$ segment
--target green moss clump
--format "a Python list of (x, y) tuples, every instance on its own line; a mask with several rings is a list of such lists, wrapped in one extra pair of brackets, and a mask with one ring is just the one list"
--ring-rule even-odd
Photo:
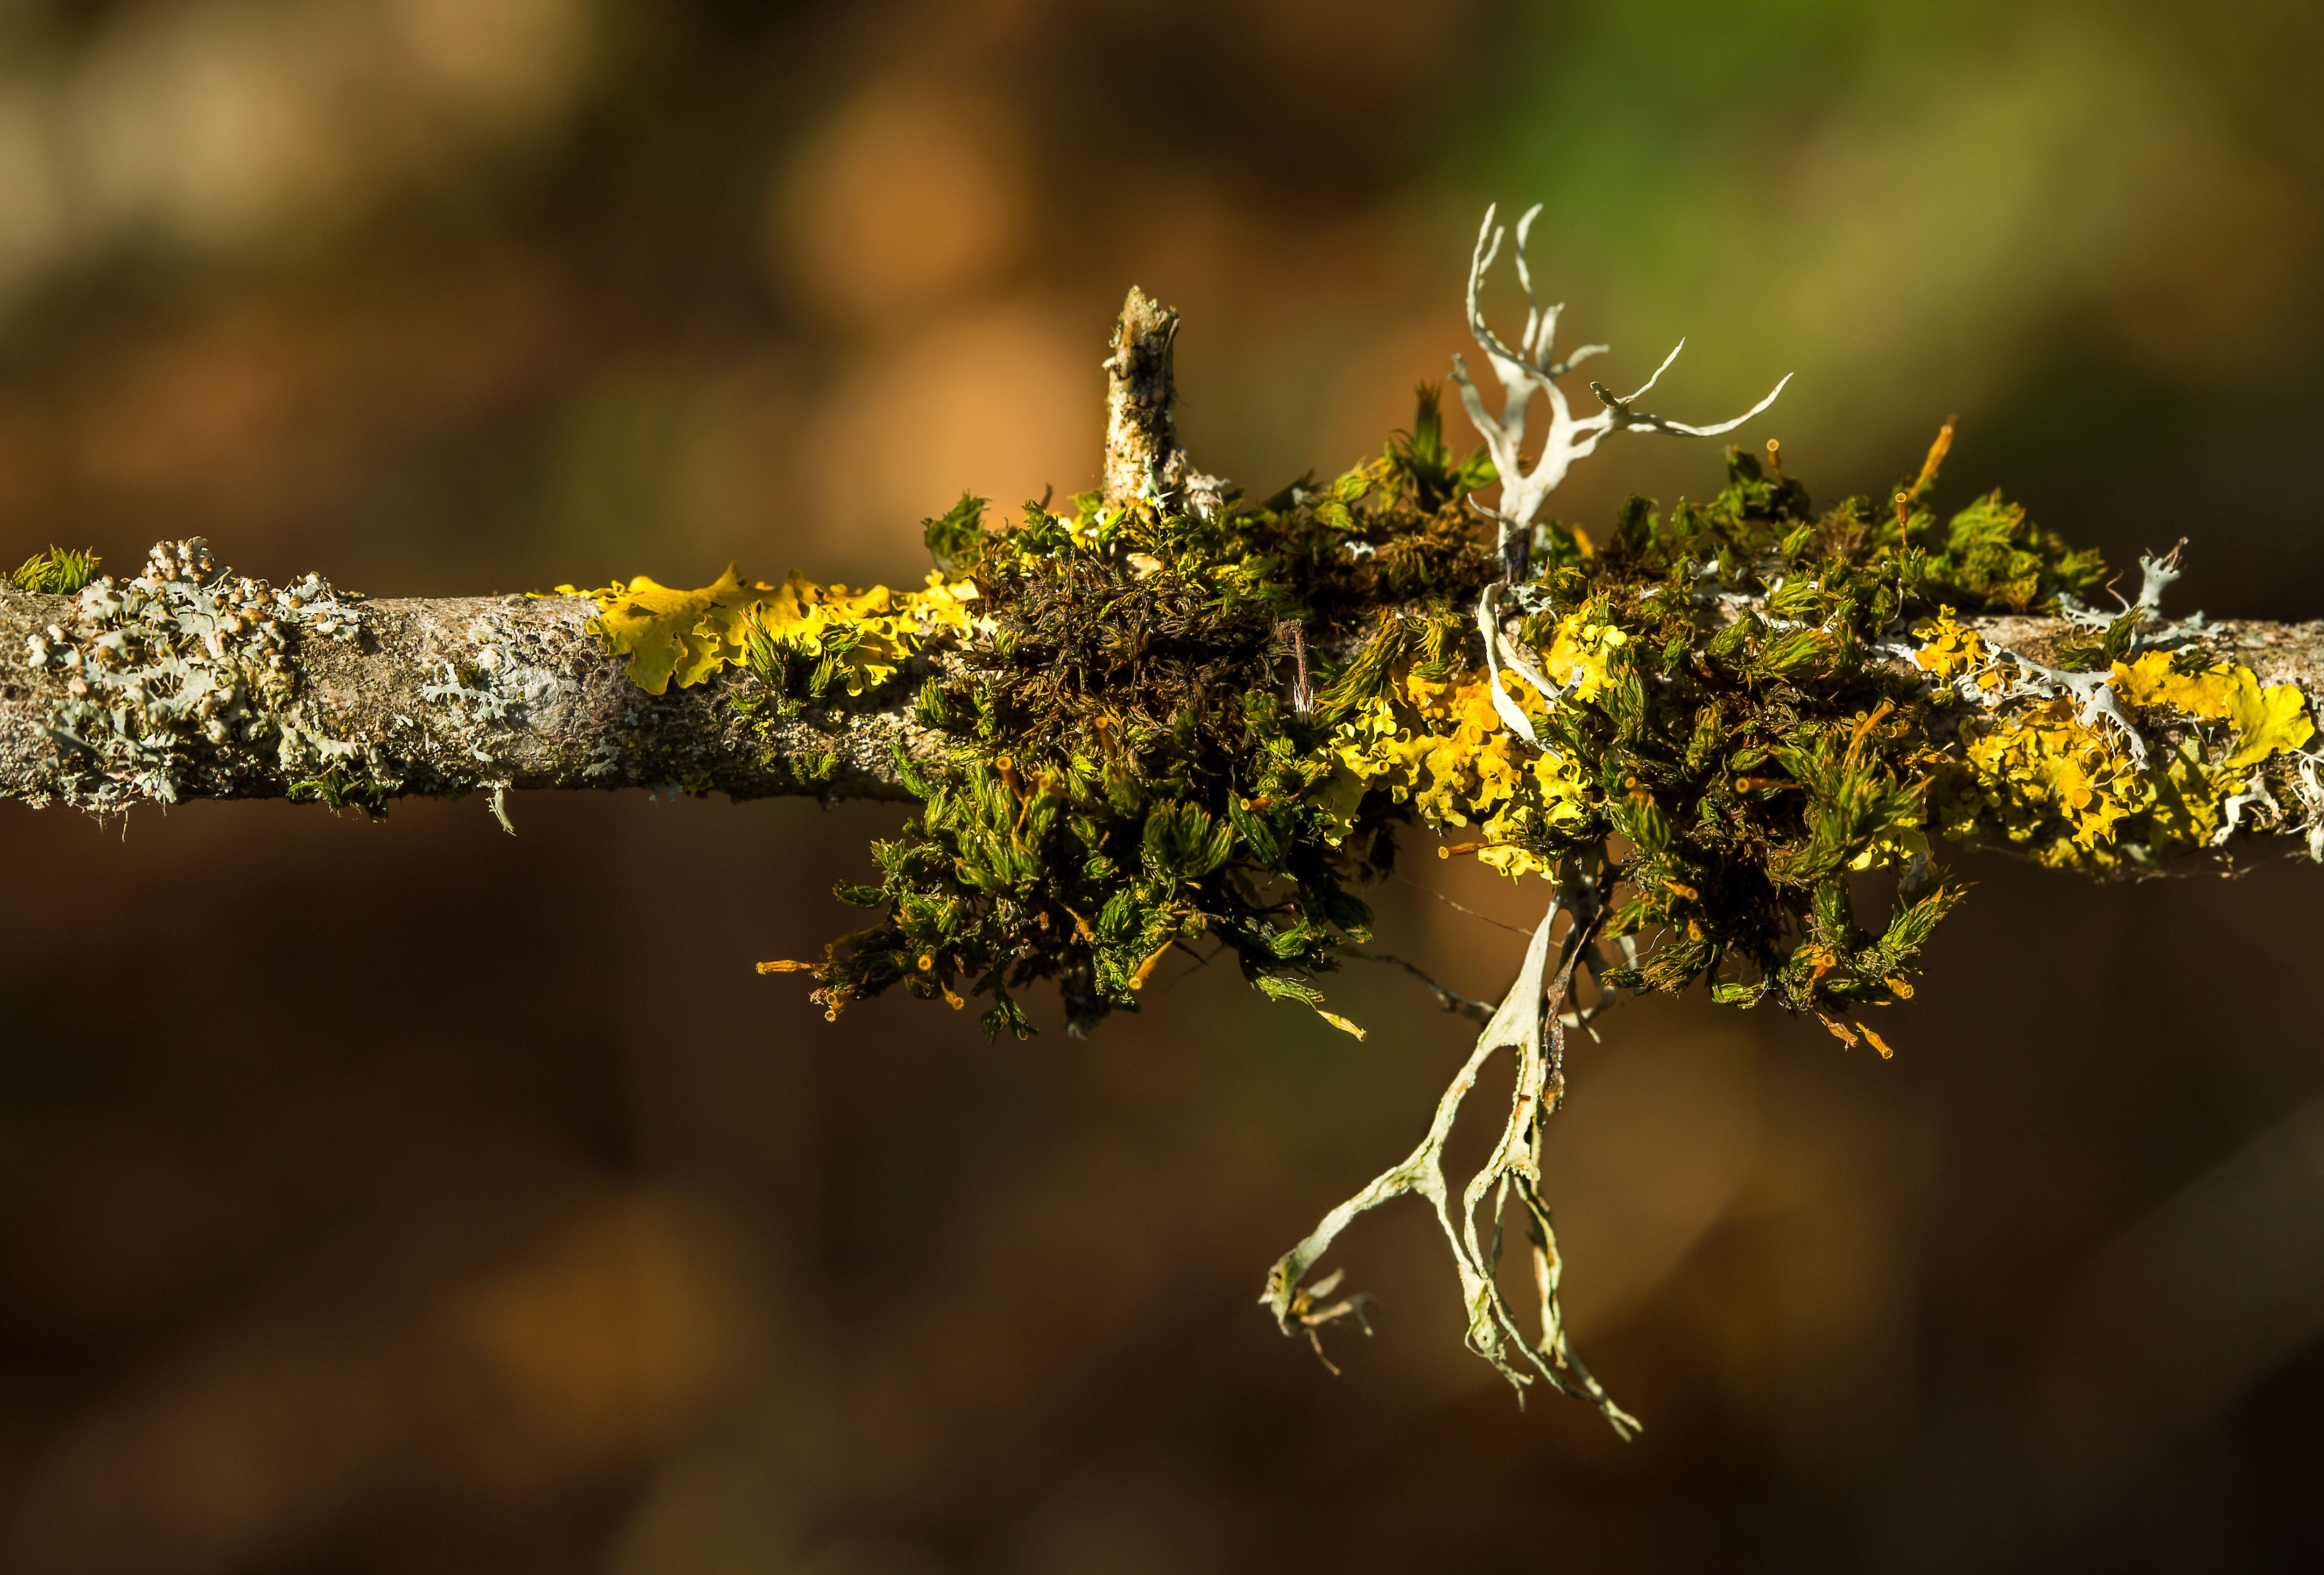
[(288, 784), (287, 796), (293, 801), (320, 801), (335, 812), (351, 807), (358, 808), (371, 820), (384, 819), (388, 812), (393, 784), (367, 777), (359, 771), (349, 771), (344, 762), (335, 762), (318, 776), (293, 780)]
[[(1056, 979), (1074, 1033), (1136, 1001), (1159, 959), (1207, 935), (1268, 995), (1321, 1006), (1318, 981), (1366, 931), (1370, 913), (1352, 889), (1392, 867), (1397, 822), (1466, 823), (1420, 786), (1426, 771), (1467, 771), (1484, 820), (1495, 780), (1560, 773), (1561, 814), (1493, 812), (1491, 856), (1512, 870), (1561, 871), (1613, 850), (1609, 933), (1655, 941), (1604, 985), (1665, 991), (1707, 980), (1719, 1000), (1815, 1012), (1846, 1038), (1849, 1008), (1904, 995), (1916, 952), (1959, 895), (1928, 865), (1926, 792), (1945, 764), (1943, 693), (1892, 661), (1904, 631), (1937, 610), (2043, 610), (2100, 580), (2105, 570), (1990, 496), (1957, 514), (1943, 533), (1920, 504), (1930, 473), (1887, 509), (1856, 497), (1818, 513), (1802, 485), (1729, 449), (1726, 486), (1706, 504), (1627, 503), (1601, 546), (1573, 527), (1540, 527), (1511, 601), (1521, 645), (1539, 653), (1585, 625), (1610, 653), (1587, 698), (1534, 705), (1539, 752), (1505, 732), (1419, 718), (1408, 708), (1416, 682), (1482, 695), (1476, 598), (1505, 569), (1463, 500), (1494, 477), (1488, 459), (1451, 454), (1432, 390), (1424, 389), (1412, 431), (1343, 476), (1202, 514), (1169, 497), (1107, 509), (1093, 495), (985, 533), (973, 497), (927, 524), (938, 564), (973, 578), (989, 630), (920, 687), (915, 717), (950, 739), (946, 761), (908, 770), (924, 811), (874, 852), (879, 878), (841, 891), (880, 920), (836, 942), (815, 969), (829, 1012), (899, 984), (926, 999), (987, 997), (986, 1031), (1030, 1032), (1018, 994), (1035, 980)], [(760, 661), (761, 704), (775, 708), (828, 686), (822, 662)], [(1882, 866), (1902, 868), (1895, 904), (1876, 930), (1858, 923), (1850, 879)]]
[(35, 594), (74, 594), (94, 580), (103, 560), (92, 550), (68, 550), (52, 545), (42, 552), (34, 554), (9, 576), (9, 583), (20, 590)]
[(1236, 498), (1208, 518), (1164, 499), (1110, 512), (1085, 496), (1066, 514), (1028, 504), (1021, 522), (988, 535), (973, 529), (975, 499), (927, 524), (937, 561), (972, 573), (994, 632), (919, 693), (917, 716), (954, 740), (953, 764), (915, 778), (927, 807), (899, 838), (876, 846), (880, 881), (842, 889), (846, 901), (883, 911), (881, 922), (838, 941), (817, 970), (830, 1011), (899, 983), (927, 998), (990, 996), (986, 1030), (1031, 1031), (1015, 993), (1035, 979), (1056, 978), (1075, 1033), (1115, 1009), (1130, 1009), (1162, 954), (1206, 933), (1233, 951), (1246, 977), (1272, 996), (1320, 1005), (1314, 977), (1334, 968), (1342, 944), (1364, 939), (1370, 911), (1349, 889), (1389, 867), (1393, 806), (1363, 797), (1333, 755), (1331, 711), (1296, 706), (1296, 667), (1331, 668), (1323, 651), (1352, 640), (1385, 609), (1423, 597), (1448, 609), (1491, 579), (1499, 565), (1457, 504), (1431, 399), (1410, 437), (1325, 487), (1305, 480), (1257, 505)]
[(1942, 551), (1932, 555), (1926, 568), (1925, 583), (1931, 593), (1956, 607), (2013, 612), (2055, 611), (2061, 594), (2086, 598), (2107, 579), (2107, 568), (2095, 550), (2073, 550), (2054, 533), (2031, 523), (2022, 505), (2006, 502), (1997, 491), (1975, 501), (1950, 520)]

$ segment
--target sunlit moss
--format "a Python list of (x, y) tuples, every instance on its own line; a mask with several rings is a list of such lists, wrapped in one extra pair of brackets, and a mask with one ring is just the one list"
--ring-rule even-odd
[[(642, 579), (599, 592), (600, 627), (650, 690), (742, 662), (745, 709), (911, 688), (913, 718), (941, 742), (903, 765), (922, 812), (872, 849), (877, 876), (840, 894), (878, 915), (811, 966), (829, 1012), (895, 986), (957, 1005), (983, 997), (986, 1032), (1028, 1033), (1022, 987), (1055, 977), (1075, 1032), (1136, 1002), (1161, 957), (1207, 937), (1267, 995), (1322, 1008), (1321, 984), (1370, 920), (1354, 889), (1392, 866), (1397, 823), (1473, 834), (1462, 848), (1516, 878), (1611, 863), (1610, 936), (1630, 938), (1635, 965), (1606, 971), (1605, 986), (1665, 992), (1704, 982), (1717, 1000), (1812, 1013), (1845, 1040), (1884, 1045), (1851, 1014), (1908, 995), (1917, 953), (1961, 894), (1932, 866), (1932, 838), (2014, 848), (2046, 862), (2110, 875), (2215, 841), (2245, 805), (2267, 820), (2266, 776), (2313, 735), (2305, 696), (2183, 649), (2135, 652), (2143, 608), (2099, 626), (2092, 669), (2062, 675), (1986, 644), (1960, 620), (1972, 614), (2073, 611), (2107, 570), (1990, 496), (1940, 523), (1924, 505), (1944, 441), (1888, 507), (1857, 497), (1817, 512), (1800, 483), (1729, 449), (1725, 486), (1704, 504), (1626, 504), (1601, 541), (1572, 526), (1537, 529), (1526, 576), (1501, 595), (1516, 644), (1554, 695), (1486, 666), (1474, 607), (1505, 566), (1461, 500), (1493, 478), (1489, 463), (1451, 454), (1425, 390), (1412, 431), (1344, 476), (1202, 513), (1169, 496), (1107, 507), (1093, 495), (986, 532), (973, 497), (927, 524), (937, 570), (920, 592), (740, 582), (676, 593)], [(1858, 922), (1855, 877), (1895, 868), (1894, 904), (1876, 927)], [(2103, 716), (2044, 681), (2068, 678), (2114, 697)]]
[(42, 552), (34, 554), (7, 578), (18, 590), (37, 594), (76, 594), (96, 578), (102, 561), (94, 551), (64, 549), (52, 545)]

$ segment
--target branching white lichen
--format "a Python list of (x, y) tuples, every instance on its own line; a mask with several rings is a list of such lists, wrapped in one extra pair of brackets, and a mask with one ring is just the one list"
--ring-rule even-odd
[[(1705, 425), (1679, 422), (1636, 408), (1635, 402), (1649, 393), (1685, 346), (1683, 338), (1643, 385), (1620, 397), (1597, 381), (1588, 384), (1602, 408), (1578, 418), (1558, 379), (1609, 346), (1581, 345), (1561, 359), (1554, 353), (1555, 330), (1564, 305), (1541, 306), (1526, 257), (1531, 226), (1543, 209), (1537, 203), (1519, 219), (1512, 258), (1528, 305), (1525, 327), (1514, 349), (1489, 324), (1481, 304), (1482, 285), (1508, 236), (1489, 206), (1474, 245), (1466, 295), (1468, 325), (1503, 391), (1502, 412), (1492, 417), (1462, 356), (1454, 354), (1452, 375), (1464, 411), (1483, 438), (1500, 480), (1499, 506), (1488, 507), (1471, 497), (1471, 505), (1497, 523), (1498, 544), (1510, 580), (1522, 580), (1535, 522), (1547, 496), (1563, 482), (1574, 461), (1589, 455), (1612, 431), (1637, 431), (1678, 436), (1714, 436), (1732, 431), (1773, 404), (1791, 378), (1788, 374), (1753, 408), (1726, 422)], [(1478, 618), (1491, 672), (1488, 694), (1503, 723), (1536, 749), (1540, 745), (1530, 722), (1503, 691), (1499, 670), (1508, 666), (1554, 703), (1564, 697), (1526, 662), (1502, 632), (1497, 605), (1502, 587), (1489, 587), (1480, 600)], [(1536, 393), (1545, 396), (1551, 420), (1531, 466), (1524, 460), (1528, 413)]]
[(2086, 627), (2110, 629), (2119, 623), (2126, 625), (2126, 656), (2134, 657), (2151, 650), (2174, 650), (2201, 639), (2209, 631), (2208, 620), (2200, 610), (2175, 623), (2162, 618), (2161, 601), (2167, 588), (2183, 576), (2178, 561), (2186, 542), (2183, 538), (2163, 555), (2142, 554), (2139, 561), (2142, 573), (2141, 594), (2134, 603), (2115, 593), (2120, 610), (2112, 614), (2089, 607), (2069, 593), (2059, 597), (2061, 615), (2067, 622)]
[(1499, 678), (1504, 668), (1517, 673), (1553, 704), (1563, 700), (1580, 681), (1579, 676), (1563, 686), (1555, 684), (1542, 674), (1507, 634), (1503, 625), (1502, 604), (1514, 588), (1504, 581), (1488, 585), (1480, 595), (1476, 617), (1484, 649), (1488, 671), (1487, 691), (1499, 718), (1517, 737), (1537, 751), (1544, 747), (1530, 720), (1504, 690)]
[(364, 627), (361, 609), (317, 575), (281, 588), (217, 569), (202, 537), (155, 545), (143, 572), (124, 584), (105, 576), (79, 590), (71, 624), (51, 624), (26, 639), (28, 667), (69, 673), (46, 728), (70, 763), (69, 796), (77, 805), (103, 811), (143, 799), (173, 803), (198, 755), (271, 753), (284, 774), (323, 776), (378, 754), (375, 745), (333, 739), (312, 726), (299, 700), (292, 646), (304, 634), (353, 642)]
[[(1350, 1315), (1365, 1320), (1370, 1299), (1360, 1294), (1327, 1302), (1339, 1274), (1303, 1289), (1302, 1278), (1356, 1216), (1398, 1196), (1417, 1195), (1431, 1202), (1454, 1255), (1468, 1318), (1467, 1344), (1519, 1389), (1539, 1376), (1559, 1391), (1594, 1403), (1623, 1437), (1638, 1424), (1613, 1403), (1569, 1348), (1556, 1293), (1563, 1271), (1547, 1203), (1540, 1192), (1540, 1153), (1546, 1120), (1562, 1097), (1563, 1031), (1584, 1026), (1614, 998), (1604, 989), (1587, 1013), (1571, 1005), (1576, 970), (1586, 962), (1594, 979), (1606, 968), (1595, 938), (1604, 911), (1599, 875), (1577, 860), (1533, 936), (1522, 972), (1439, 1103), (1431, 1130), (1410, 1156), (1327, 1214), (1314, 1231), (1275, 1265), (1262, 1298), (1286, 1333), (1305, 1332), (1322, 1355), (1319, 1329)], [(1600, 409), (1578, 418), (1557, 380), (1607, 347), (1588, 344), (1558, 359), (1554, 340), (1563, 305), (1541, 306), (1525, 255), (1538, 204), (1518, 221), (1513, 260), (1528, 304), (1525, 327), (1513, 348), (1485, 320), (1481, 286), (1507, 236), (1489, 208), (1474, 246), (1467, 290), (1468, 324), (1505, 394), (1500, 415), (1491, 417), (1463, 358), (1455, 354), (1452, 375), (1465, 411), (1485, 441), (1501, 482), (1499, 507), (1470, 505), (1495, 521), (1506, 578), (1481, 591), (1475, 616), (1488, 668), (1487, 692), (1502, 724), (1536, 750), (1545, 747), (1531, 720), (1501, 685), (1502, 672), (1514, 672), (1555, 706), (1574, 686), (1552, 682), (1508, 635), (1504, 621), (1527, 601), (1524, 560), (1544, 500), (1609, 433), (1635, 430), (1679, 436), (1713, 436), (1731, 431), (1775, 403), (1789, 376), (1743, 415), (1710, 426), (1677, 422), (1636, 408), (1684, 347), (1683, 339), (1641, 387), (1624, 396), (1591, 382)], [(1457, 1224), (1443, 1170), (1444, 1151), (1462, 1105), (1488, 1061), (1506, 1045), (1517, 1056), (1511, 1106), (1499, 1144), (1462, 1190)], [(1526, 1335), (1498, 1279), (1511, 1202), (1520, 1207), (1532, 1246), (1539, 1332)], [(1529, 407), (1537, 393), (1546, 397), (1550, 423), (1531, 465), (1524, 458)], [(1562, 912), (1572, 915), (1553, 984), (1546, 983), (1553, 927)], [(1489, 1228), (1480, 1237), (1478, 1213), (1489, 1198)], [(1624, 954), (1635, 962), (1635, 940), (1623, 937)]]
[[(1325, 1303), (1342, 1278), (1338, 1271), (1308, 1288), (1300, 1283), (1356, 1216), (1398, 1197), (1418, 1195), (1432, 1205), (1456, 1263), (1466, 1319), (1466, 1342), (1522, 1394), (1537, 1375), (1557, 1391), (1595, 1404), (1621, 1437), (1632, 1436), (1640, 1425), (1616, 1404), (1570, 1348), (1558, 1296), (1563, 1268), (1547, 1202), (1539, 1190), (1545, 1121), (1562, 1098), (1564, 1012), (1578, 967), (1589, 954), (1600, 915), (1594, 892), (1561, 891), (1533, 933), (1520, 974), (1441, 1098), (1428, 1133), (1408, 1157), (1326, 1214), (1312, 1232), (1273, 1266), (1261, 1297), (1286, 1334), (1305, 1333), (1322, 1356), (1320, 1329), (1350, 1315), (1368, 1325), (1370, 1299), (1360, 1292)], [(1508, 1046), (1517, 1059), (1511, 1106), (1499, 1142), (1462, 1189), (1456, 1218), (1444, 1170), (1446, 1149), (1463, 1104), (1495, 1052)], [(1511, 1204), (1516, 1204), (1529, 1239), (1538, 1332), (1527, 1334), (1499, 1278)], [(1554, 928), (1561, 913), (1571, 913), (1554, 977), (1550, 966)]]
[[(1682, 338), (1646, 383), (1622, 397), (1595, 381), (1588, 384), (1602, 408), (1585, 417), (1576, 417), (1558, 380), (1590, 357), (1608, 351), (1608, 345), (1582, 345), (1561, 359), (1554, 357), (1554, 332), (1564, 305), (1540, 305), (1526, 258), (1530, 229), (1542, 209), (1536, 203), (1518, 221), (1513, 261), (1528, 305), (1525, 328), (1514, 349), (1487, 322), (1481, 305), (1482, 284), (1507, 236), (1489, 207), (1473, 250), (1467, 291), (1468, 324), (1504, 392), (1502, 412), (1492, 418), (1462, 357), (1454, 355), (1452, 377), (1470, 419), (1482, 436), (1501, 480), (1499, 508), (1481, 510), (1498, 521), (1504, 555), (1528, 537), (1544, 500), (1564, 478), (1573, 462), (1590, 454), (1609, 432), (1637, 431), (1679, 436), (1713, 436), (1731, 431), (1771, 406), (1789, 380), (1789, 374), (1748, 412), (1723, 422), (1703, 425), (1677, 422), (1635, 408), (1635, 402), (1650, 391), (1684, 347)], [(1529, 410), (1536, 392), (1546, 397), (1551, 421), (1532, 466), (1522, 461)]]

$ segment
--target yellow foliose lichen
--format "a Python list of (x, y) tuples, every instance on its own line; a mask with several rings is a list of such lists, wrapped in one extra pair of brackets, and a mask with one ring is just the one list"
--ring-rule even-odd
[(745, 646), (747, 620), (776, 588), (762, 583), (743, 582), (732, 564), (710, 587), (690, 590), (666, 587), (641, 574), (628, 583), (584, 591), (567, 584), (557, 587), (559, 595), (594, 597), (601, 609), (591, 624), (616, 654), (628, 656), (627, 675), (649, 694), (664, 694), (673, 679), (681, 688), (698, 683), (726, 662), (741, 660)]
[(2236, 771), (2259, 764), (2275, 753), (2301, 748), (2315, 735), (2305, 696), (2294, 684), (2262, 686), (2250, 668), (2223, 663), (2190, 676), (2174, 672), (2169, 653), (2153, 651), (2130, 663), (2116, 662), (2112, 670), (2112, 685), (2117, 699), (2140, 707), (2173, 709), (2202, 720), (2228, 722), (2235, 729), (2235, 746), (2219, 764)]
[[(2292, 685), (2263, 686), (2249, 668), (2224, 662), (2193, 674), (2178, 672), (2169, 653), (2153, 652), (2110, 668), (2110, 688), (2116, 701), (2151, 719), (2197, 724), (2177, 748), (2150, 751), (2142, 762), (2124, 731), (2111, 722), (2086, 725), (2080, 706), (2061, 697), (1965, 724), (1963, 762), (1940, 793), (1945, 834), (1971, 841), (1999, 838), (2048, 865), (2105, 872), (2212, 844), (2221, 830), (2227, 800), (2248, 788), (2250, 770), (2278, 752), (2300, 748), (2315, 735), (2304, 695)], [(1975, 673), (1988, 692), (2005, 683), (2011, 662), (1947, 616), (1922, 628), (1915, 662), (1942, 680)]]
[(1542, 665), (1548, 678), (1561, 685), (1573, 685), (1567, 698), (1580, 704), (1596, 699), (1609, 682), (1609, 665), (1617, 651), (1629, 641), (1624, 631), (1611, 623), (1590, 617), (1586, 608), (1559, 620), (1547, 648), (1542, 653)]
[[(1406, 670), (1399, 672), (1383, 692), (1340, 726), (1333, 747), (1337, 762), (1357, 787), (1384, 789), (1395, 801), (1410, 802), (1425, 823), (1435, 829), (1477, 826), (1483, 835), (1479, 858), (1512, 877), (1549, 871), (1550, 861), (1530, 846), (1563, 836), (1579, 837), (1590, 827), (1591, 788), (1576, 764), (1559, 752), (1536, 750), (1512, 734), (1494, 709), (1482, 671), (1441, 681)], [(1621, 643), (1618, 630), (1611, 641), (1591, 635), (1574, 640), (1558, 659), (1570, 675), (1580, 667), (1585, 683), (1604, 683), (1603, 653)], [(1545, 702), (1528, 684), (1505, 675), (1503, 692), (1530, 717), (1545, 714)]]
[(2001, 838), (2050, 865), (2091, 863), (2110, 867), (2118, 857), (2114, 846), (2119, 826), (2131, 813), (2138, 770), (2107, 735), (2082, 726), (2071, 700), (2045, 702), (2018, 716), (1963, 727), (1968, 784), (1955, 783), (1948, 833), (1956, 837), (1999, 834)]
[(642, 575), (623, 585), (584, 591), (564, 584), (559, 594), (591, 596), (602, 609), (591, 624), (616, 654), (628, 655), (627, 673), (644, 691), (657, 695), (701, 682), (722, 667), (743, 660), (753, 628), (810, 656), (823, 656), (827, 645), (838, 650), (848, 693), (860, 694), (892, 676), (920, 639), (938, 635), (966, 636), (977, 627), (970, 606), (979, 596), (973, 584), (931, 572), (924, 590), (901, 594), (881, 585), (853, 593), (843, 584), (817, 585), (793, 570), (780, 586), (742, 581), (733, 564), (714, 585), (691, 591), (665, 587)]
[(1914, 630), (1914, 637), (1921, 642), (1914, 653), (1914, 663), (1939, 679), (1950, 681), (1987, 665), (1989, 660), (1982, 638), (1974, 631), (1959, 625), (1949, 608), (1934, 620)]

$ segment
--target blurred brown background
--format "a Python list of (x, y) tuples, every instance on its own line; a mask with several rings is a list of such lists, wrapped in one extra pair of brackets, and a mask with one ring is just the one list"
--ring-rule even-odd
[[(1523, 1413), (1460, 1341), (1449, 1266), (1413, 1205), (1355, 1231), (1343, 1259), (1386, 1302), (1377, 1337), (1341, 1336), (1335, 1381), (1252, 1305), (1266, 1265), (1328, 1205), (1409, 1148), (1464, 1036), (1397, 978), (1350, 976), (1334, 1002), (1375, 1030), (1359, 1045), (1206, 969), (1089, 1041), (983, 1045), (970, 1017), (890, 999), (832, 1025), (752, 959), (804, 954), (850, 920), (827, 896), (893, 811), (537, 795), (504, 837), (478, 803), (402, 805), (382, 825), (284, 805), (194, 805), (110, 826), (0, 805), (0, 1568), (13, 1572), (425, 1571), (877, 1575), (1440, 1570), (2265, 1570), (2324, 1564), (2324, 874), (2270, 856), (2246, 875), (2111, 890), (1984, 859), (1883, 1064), (1795, 1022), (1674, 1001), (1625, 1006), (1578, 1063), (1552, 1157), (1582, 1349), (1648, 1431), (1631, 1446), (1554, 1397)], [(2182, 605), (2249, 616), (2323, 616), (2324, 15), (2311, 4), (1393, 4), (1387, 0), (975, 0), (790, 6), (689, 0), (9, 0), (0, 3), (0, 556), (91, 542), (120, 566), (158, 536), (207, 533), (224, 561), (277, 578), (313, 567), (375, 595), (517, 589), (639, 572), (917, 579), (916, 522), (968, 486), (1007, 501), (1094, 479), (1102, 335), (1131, 281), (1183, 309), (1184, 430), (1202, 463), (1261, 488), (1370, 452), (1459, 347), (1462, 268), (1483, 203), (1545, 201), (1536, 265), (1634, 380), (1684, 333), (1668, 412), (1711, 420), (1796, 369), (1769, 433), (1824, 497), (1886, 483), (1959, 410), (1950, 497), (1997, 484), (2118, 561), (2191, 535)], [(1419, 857), (1379, 894), (1384, 940), (1481, 994), (1505, 980), (1536, 898)], [(1597, 522), (1626, 491), (1709, 491), (1715, 448), (1630, 440), (1582, 468), (1556, 512)]]

